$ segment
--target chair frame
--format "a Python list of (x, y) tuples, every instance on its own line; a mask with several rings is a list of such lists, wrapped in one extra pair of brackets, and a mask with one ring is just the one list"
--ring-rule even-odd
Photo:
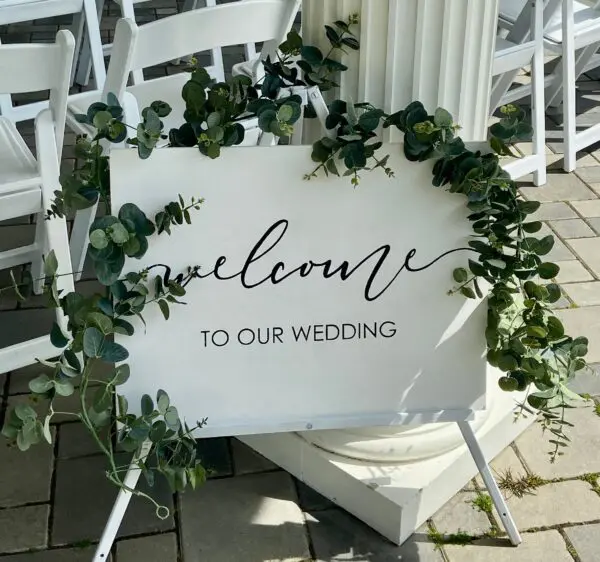
[[(576, 120), (576, 80), (583, 73), (598, 66), (600, 59), (594, 55), (600, 46), (600, 0), (590, 4), (586, 10), (599, 10), (597, 22), (586, 29), (578, 27), (575, 22), (574, 0), (547, 0), (544, 16), (544, 30), (547, 34), (547, 26), (553, 16), (561, 9), (562, 43), (557, 43), (546, 38), (545, 45), (548, 50), (561, 55), (561, 61), (553, 73), (545, 78), (546, 94), (546, 107), (557, 106), (562, 102), (563, 124), (564, 170), (570, 172), (576, 169), (576, 158), (577, 152), (600, 141), (600, 125), (595, 125), (577, 133)], [(506, 92), (501, 101), (508, 103), (518, 100), (528, 93), (527, 85), (507, 92), (516, 73), (506, 85)], [(521, 28), (518, 21), (513, 26), (509, 35), (514, 32), (518, 34)], [(498, 103), (497, 95), (491, 103)]]
[(519, 69), (531, 63), (532, 67), (532, 85), (530, 89), (532, 104), (532, 123), (534, 131), (532, 154), (507, 163), (502, 166), (514, 180), (533, 172), (533, 183), (537, 186), (544, 185), (546, 181), (544, 77), (544, 9), (543, 0), (528, 0), (518, 20), (519, 27), (527, 20), (530, 26), (520, 34), (528, 40), (516, 43), (510, 41), (511, 34), (505, 39), (496, 39), (509, 44), (507, 48), (497, 50), (493, 67), (493, 76), (498, 77), (493, 82), (490, 105), (491, 113), (495, 110)]
[[(155, 81), (174, 81), (188, 78), (184, 75), (174, 75), (144, 82), (127, 89), (127, 83), (131, 72), (178, 58), (190, 52), (197, 52), (240, 43), (255, 43), (265, 39), (255, 27), (240, 25), (238, 29), (220, 33), (219, 39), (208, 39), (201, 35), (190, 33), (208, 18), (218, 19), (229, 13), (247, 13), (247, 17), (239, 19), (246, 21), (259, 10), (263, 12), (262, 22), (268, 16), (279, 22), (278, 36), (265, 42), (261, 54), (261, 58), (276, 52), (279, 45), (285, 38), (294, 21), (301, 0), (245, 0), (181, 13), (139, 26), (131, 19), (121, 19), (117, 24), (112, 55), (102, 96), (104, 101), (109, 93), (113, 93), (122, 101), (126, 90), (135, 93)], [(76, 279), (79, 279), (84, 265), (88, 244), (89, 229), (94, 219), (97, 205), (76, 213), (71, 236), (71, 259), (76, 271)], [(190, 32), (185, 40), (185, 47), (180, 41), (167, 44), (161, 43), (160, 51), (156, 49), (155, 32), (167, 37), (176, 36), (175, 31), (184, 23)], [(82, 132), (82, 126), (71, 115), (66, 117), (68, 125), (77, 132)]]
[[(48, 0), (48, 2), (36, 1), (35, 5), (29, 0), (21, 0), (21, 16), (13, 16), (9, 15), (17, 12), (17, 6), (4, 7), (0, 3), (0, 24), (15, 23), (29, 20), (26, 18), (42, 18), (59, 16), (74, 13), (72, 32), (75, 37), (75, 53), (79, 53), (81, 44), (84, 39), (84, 27), (88, 30), (85, 39), (88, 45), (94, 45), (90, 55), (90, 68), (93, 68), (97, 87), (102, 89), (106, 76), (106, 71), (101, 49), (101, 40), (99, 23), (96, 13), (95, 0), (80, 0), (81, 8), (79, 12), (74, 12), (69, 8), (65, 9), (65, 4), (54, 0)], [(35, 118), (42, 110), (48, 107), (48, 101), (35, 102), (16, 107), (12, 105), (10, 95), (0, 95), (0, 114), (14, 122), (18, 122)], [(70, 74), (70, 84), (75, 76), (76, 64), (73, 64)]]
[[(4, 83), (10, 82), (6, 89), (12, 93), (50, 89), (49, 106), (36, 117), (35, 126), (37, 161), (23, 145), (24, 156), (32, 167), (36, 166), (39, 174), (24, 181), (0, 183), (0, 220), (37, 213), (35, 240), (32, 244), (0, 253), (0, 268), (5, 269), (31, 262), (34, 291), (38, 293), (42, 292), (44, 280), (43, 255), (53, 249), (58, 260), (57, 285), (59, 292), (66, 293), (74, 291), (66, 221), (63, 217), (45, 221), (44, 215), (54, 196), (54, 192), (60, 189), (59, 179), (67, 100), (75, 42), (73, 35), (67, 31), (60, 31), (54, 44), (7, 45), (0, 47), (0, 68), (6, 71)], [(49, 334), (0, 349), (0, 372), (8, 372), (31, 364), (38, 360), (46, 360), (56, 355), (56, 348), (51, 342)], [(66, 320), (61, 309), (56, 309), (56, 322), (66, 332)], [(12, 129), (16, 139), (22, 141), (15, 127), (7, 118), (2, 118)], [(9, 72), (16, 64), (20, 72)]]

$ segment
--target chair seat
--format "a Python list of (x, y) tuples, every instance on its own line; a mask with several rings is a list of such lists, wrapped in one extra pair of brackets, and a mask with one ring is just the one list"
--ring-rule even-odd
[[(596, 31), (597, 29), (600, 33), (600, 11), (593, 9), (590, 4), (583, 1), (575, 1), (573, 5), (574, 13), (575, 35)], [(500, 0), (500, 8), (499, 17), (513, 25), (526, 4), (528, 0)], [(544, 38), (551, 43), (558, 45), (562, 44), (562, 10), (559, 8), (553, 15), (547, 25), (544, 34)]]
[(82, 10), (83, 0), (0, 0), (0, 25), (4, 25), (14, 23), (52, 17), (79, 12)]
[[(136, 99), (140, 110), (151, 105), (151, 103), (158, 100), (167, 102), (172, 108), (171, 114), (163, 120), (165, 126), (164, 130), (168, 132), (171, 128), (178, 127), (183, 123), (183, 114), (185, 110), (185, 103), (181, 95), (182, 87), (189, 79), (190, 75), (186, 73), (179, 73), (145, 82), (127, 88), (127, 92), (131, 93)], [(89, 106), (93, 103), (101, 100), (101, 92), (96, 90), (70, 96), (68, 106), (68, 125), (81, 134), (93, 135), (93, 130), (85, 125), (77, 124), (74, 120), (74, 114), (85, 114)], [(137, 123), (128, 123), (128, 124), (136, 127)]]
[(36, 160), (13, 123), (6, 118), (0, 117), (0, 196), (40, 185), (40, 177)]

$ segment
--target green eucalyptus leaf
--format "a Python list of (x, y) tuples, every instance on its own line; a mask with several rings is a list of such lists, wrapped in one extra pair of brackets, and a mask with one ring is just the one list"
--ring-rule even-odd
[(453, 119), (451, 114), (446, 110), (442, 108), (437, 108), (434, 115), (434, 122), (436, 126), (441, 127), (452, 127), (453, 123)]
[(108, 238), (103, 230), (97, 229), (90, 232), (89, 239), (91, 246), (99, 250), (106, 248), (108, 246), (109, 242)]
[(467, 270), (461, 267), (462, 268), (456, 268), (453, 272), (453, 276), (454, 280), (458, 283), (462, 283), (466, 282), (468, 278), (468, 274)]
[(87, 324), (90, 326), (94, 326), (98, 328), (105, 336), (113, 332), (113, 325), (111, 319), (107, 316), (101, 313), (97, 312), (92, 312), (87, 315)]
[(560, 270), (559, 266), (553, 263), (549, 262), (545, 262), (540, 264), (537, 271), (539, 276), (543, 279), (551, 279), (556, 277)]
[(51, 343), (56, 347), (61, 349), (67, 346), (69, 342), (69, 340), (64, 334), (62, 330), (56, 321), (52, 325), (50, 336)]
[(119, 222), (111, 226), (108, 230), (108, 234), (113, 242), (116, 244), (122, 245), (129, 240), (130, 234), (125, 227)]
[(147, 416), (151, 414), (154, 410), (154, 404), (152, 399), (149, 395), (145, 394), (144, 394), (141, 399), (141, 407), (142, 415)]
[(28, 385), (30, 390), (35, 393), (39, 394), (43, 394), (54, 387), (54, 382), (49, 378), (47, 374), (42, 374), (37, 377), (31, 380)]
[(68, 380), (54, 380), (54, 387), (58, 395), (63, 396), (71, 396), (74, 392), (74, 387), (72, 383)]
[(105, 343), (104, 335), (95, 327), (89, 327), (84, 331), (83, 342), (83, 351), (88, 357), (93, 358), (101, 357)]
[(122, 345), (112, 342), (106, 342), (104, 343), (100, 357), (106, 362), (113, 363), (117, 363), (125, 360), (129, 357), (129, 353)]

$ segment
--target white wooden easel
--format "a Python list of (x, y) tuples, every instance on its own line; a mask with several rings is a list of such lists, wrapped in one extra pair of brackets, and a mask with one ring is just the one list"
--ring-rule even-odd
[[(511, 513), (486, 460), (477, 438), (468, 420), (457, 422), (467, 446), (493, 502), (505, 530), (512, 545), (517, 546), (523, 541)], [(131, 492), (124, 490), (120, 490), (109, 517), (94, 556), (93, 562), (105, 562), (109, 557), (112, 546), (132, 496)], [(139, 461), (144, 461), (150, 452), (151, 442), (146, 442), (134, 456), (124, 480), (125, 486), (130, 489), (136, 488), (141, 472), (138, 466)]]

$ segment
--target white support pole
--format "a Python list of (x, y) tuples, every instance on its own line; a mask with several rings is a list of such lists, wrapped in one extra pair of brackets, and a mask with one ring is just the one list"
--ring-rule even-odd
[(487, 135), (487, 128), (493, 56), (499, 0), (338, 0), (304, 0), (302, 10), (303, 37), (306, 43), (315, 45), (325, 52), (329, 46), (322, 27), (337, 19), (345, 19), (354, 12), (360, 15), (359, 38), (362, 49), (350, 52), (341, 59), (350, 68), (340, 76), (340, 87), (335, 96), (346, 100), (367, 101), (389, 112), (401, 109), (414, 100), (422, 101), (431, 112), (439, 105), (449, 110), (461, 126), (461, 137), (468, 141), (484, 140)]
[(150, 441), (145, 441), (133, 458), (123, 482), (126, 489), (120, 489), (99, 543), (94, 555), (93, 562), (105, 562), (109, 560), (110, 552), (120, 526), (132, 496), (131, 490), (136, 488), (141, 472), (138, 463), (145, 461), (150, 451), (152, 444)]
[(516, 546), (523, 542), (504, 498), (501, 493), (487, 462), (474, 432), (469, 422), (464, 421), (462, 422), (457, 422), (469, 450), (495, 506), (504, 527), (512, 544)]

